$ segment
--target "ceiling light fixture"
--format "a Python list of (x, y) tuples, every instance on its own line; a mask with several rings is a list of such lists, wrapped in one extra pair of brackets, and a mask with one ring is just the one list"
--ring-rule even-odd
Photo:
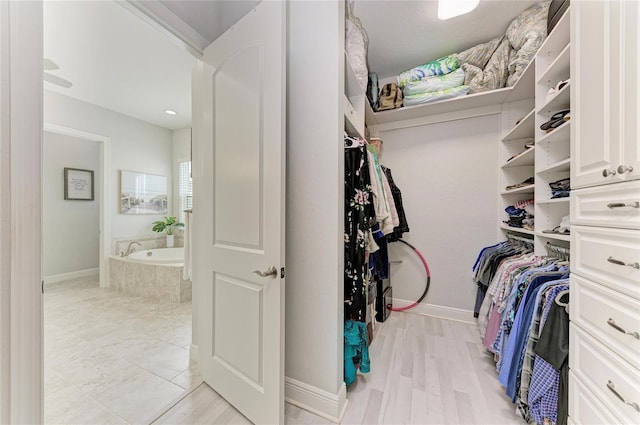
[(474, 10), (479, 4), (479, 0), (438, 0), (438, 18), (441, 20), (445, 20), (468, 13)]
[(164, 111), (166, 114), (174, 116), (177, 115), (177, 112), (173, 110), (169, 109), (165, 109)]

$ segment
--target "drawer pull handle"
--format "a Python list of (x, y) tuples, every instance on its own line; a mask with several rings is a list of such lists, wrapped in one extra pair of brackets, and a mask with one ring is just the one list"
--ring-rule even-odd
[(640, 334), (637, 332), (631, 332), (627, 331), (616, 323), (612, 318), (607, 319), (607, 324), (611, 326), (613, 328), (622, 333), (633, 336), (635, 338), (640, 340)]
[(627, 266), (631, 267), (635, 269), (640, 269), (640, 263), (636, 262), (632, 263), (627, 263), (621, 260), (616, 259), (610, 256), (607, 259), (608, 262), (614, 264), (622, 266)]
[(631, 172), (634, 170), (633, 166), (629, 166), (621, 165), (617, 168), (618, 173), (623, 174), (626, 172)]
[(640, 208), (640, 202), (636, 201), (637, 202), (627, 203), (611, 203), (607, 204), (608, 209), (621, 208), (627, 207), (636, 208)]
[(632, 403), (628, 402), (616, 391), (614, 383), (610, 380), (608, 380), (607, 387), (619, 400), (628, 405), (632, 407), (638, 412), (640, 412), (640, 407), (636, 402)]
[(604, 169), (602, 173), (603, 177), (607, 177), (611, 175), (616, 175), (616, 170), (614, 169), (610, 170), (606, 169)]

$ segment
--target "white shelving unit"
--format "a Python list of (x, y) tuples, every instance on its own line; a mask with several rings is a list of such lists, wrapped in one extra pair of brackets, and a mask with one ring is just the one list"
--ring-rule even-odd
[[(551, 199), (550, 183), (569, 176), (570, 170), (570, 149), (571, 121), (566, 122), (548, 133), (539, 129), (540, 125), (547, 121), (553, 113), (570, 108), (571, 82), (566, 83), (560, 90), (554, 89), (559, 82), (570, 78), (570, 42), (569, 12), (567, 11), (544, 42), (530, 66), (535, 76), (527, 79), (528, 87), (521, 87), (520, 91), (523, 95), (503, 104), (502, 112), (503, 122), (503, 135), (500, 146), (500, 153), (504, 158), (504, 162), (500, 169), (500, 191), (501, 207), (499, 228), (506, 232), (533, 237), (536, 255), (547, 255), (545, 246), (549, 242), (556, 245), (569, 247), (570, 235), (542, 232), (551, 230), (560, 224), (562, 217), (569, 214), (569, 198)], [(508, 218), (504, 210), (507, 206), (514, 205), (517, 201), (532, 200), (534, 204), (535, 231), (510, 227), (502, 222)], [(506, 191), (507, 186), (517, 184), (533, 176), (536, 184)]]
[(345, 68), (345, 75), (344, 79), (345, 83), (344, 103), (345, 129), (349, 135), (359, 137), (364, 137), (365, 119), (365, 104), (369, 105), (366, 100), (365, 89), (362, 88), (358, 82), (354, 71), (347, 54), (344, 54)]
[(563, 110), (570, 109), (571, 83), (565, 84), (563, 88), (550, 94), (550, 89), (555, 89), (559, 82), (570, 78), (570, 13), (567, 11), (547, 38), (536, 55), (535, 74), (535, 156), (535, 250), (538, 255), (546, 254), (545, 243), (568, 247), (571, 236), (557, 233), (543, 233), (557, 227), (563, 217), (569, 215), (569, 198), (551, 198), (552, 194), (549, 184), (564, 178), (568, 178), (570, 173), (570, 140), (572, 123), (570, 120), (549, 132), (540, 130), (540, 126), (549, 120), (554, 113)]

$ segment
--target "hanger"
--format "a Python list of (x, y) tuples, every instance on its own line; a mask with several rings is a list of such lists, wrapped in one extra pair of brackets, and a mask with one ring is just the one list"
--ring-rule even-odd
[(565, 308), (565, 310), (569, 315), (569, 308), (568, 310), (569, 302), (562, 302), (561, 299), (564, 295), (568, 295), (571, 291), (567, 289), (567, 290), (560, 291), (556, 296), (555, 299), (555, 303), (560, 306)]

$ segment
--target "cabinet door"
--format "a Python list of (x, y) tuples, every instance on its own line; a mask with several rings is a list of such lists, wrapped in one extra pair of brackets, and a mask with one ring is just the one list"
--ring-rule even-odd
[(617, 172), (617, 168), (620, 164), (620, 128), (621, 50), (619, 34), (620, 30), (620, 1), (589, 1), (587, 2), (574, 2), (571, 6), (572, 37), (571, 42), (571, 74), (572, 85), (571, 96), (572, 114), (575, 121), (571, 137), (571, 184), (573, 188), (592, 186), (621, 181), (624, 175)]
[(622, 55), (621, 60), (622, 68), (622, 143), (621, 163), (617, 172), (623, 173), (625, 180), (633, 180), (640, 179), (640, 143), (639, 139), (640, 129), (640, 120), (638, 119), (640, 98), (640, 69), (638, 65), (638, 56), (640, 56), (640, 47), (638, 41), (640, 34), (638, 28), (640, 20), (640, 8), (637, 1), (625, 1), (621, 3), (622, 11), (622, 23), (621, 27), (622, 35)]

